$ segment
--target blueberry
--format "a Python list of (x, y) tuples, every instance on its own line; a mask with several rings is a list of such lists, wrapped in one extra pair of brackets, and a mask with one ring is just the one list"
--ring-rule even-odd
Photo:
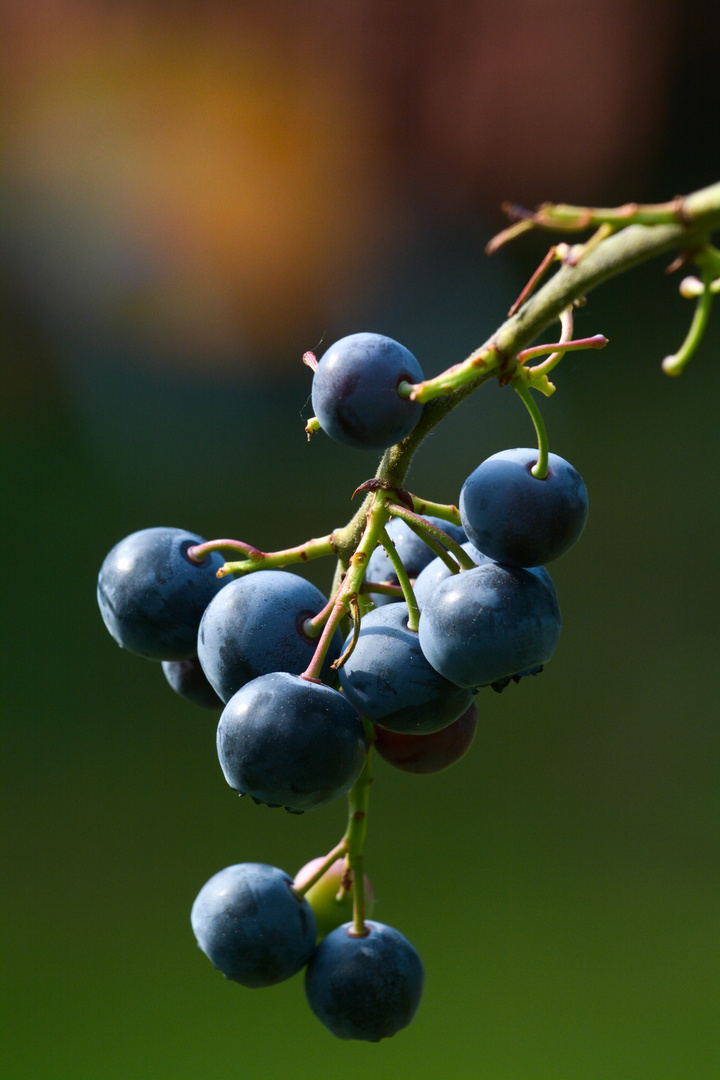
[[(414, 592), (419, 608), (423, 608), (429, 596), (440, 582), (451, 576), (451, 571), (442, 559), (436, 557), (422, 570), (415, 581)], [(461, 545), (464, 551), (479, 565), (490, 560), (469, 541)]]
[(282, 870), (265, 864), (245, 863), (230, 866), (214, 875), (201, 889), (192, 907), (191, 924), (199, 946), (217, 968), (228, 978), (252, 988), (270, 986), (293, 976), (309, 961), (316, 943), (316, 921), (310, 905), (293, 891), (293, 880)]
[(223, 702), (218, 696), (206, 677), (197, 657), (192, 657), (185, 660), (175, 661), (163, 661), (161, 666), (167, 682), (176, 693), (192, 703), (205, 708), (219, 710), (223, 709)]
[(496, 561), (523, 567), (538, 566), (559, 557), (572, 547), (582, 532), (586, 522), (588, 510), (587, 490), (579, 473), (565, 459), (549, 453), (547, 478), (535, 478), (531, 471), (538, 459), (537, 449), (523, 448), (502, 451), (485, 460), (466, 480), (461, 491), (459, 503), (460, 515), (469, 539), (477, 548)]
[(360, 449), (383, 450), (406, 437), (418, 422), (423, 406), (399, 395), (397, 388), (402, 381), (416, 383), (423, 380), (423, 373), (416, 359), (406, 348), (390, 338), (375, 333), (359, 333), (342, 338), (329, 348), (319, 362), (313, 378), (312, 391), (313, 410), (323, 430), (336, 441)]
[(305, 989), (311, 1009), (322, 1023), (337, 1037), (375, 1042), (394, 1035), (412, 1021), (422, 997), (424, 974), (422, 962), (414, 946), (394, 928), (366, 919), (367, 936), (353, 936), (353, 923), (347, 923), (333, 931), (320, 942), (306, 970)]
[(362, 722), (356, 710), (343, 695), (321, 683), (312, 682), (295, 675), (279, 672), (262, 676), (248, 683), (231, 698), (221, 716), (217, 732), (217, 749), (222, 770), (230, 787), (266, 804), (285, 805), (290, 810), (302, 811), (317, 808), (345, 794), (358, 779), (366, 758), (367, 742)]
[(209, 555), (198, 565), (187, 556), (188, 547), (204, 542), (201, 537), (181, 529), (158, 527), (135, 532), (118, 543), (104, 560), (98, 579), (97, 599), (106, 628), (121, 647), (147, 658), (157, 660), (181, 660), (196, 655), (198, 628), (203, 612), (210, 601), (229, 579), (218, 579), (216, 573), (225, 561), (217, 552)]
[(530, 566), (525, 568), (547, 587), (557, 602), (557, 591), (553, 579), (545, 567), (540, 565)]
[(417, 633), (407, 629), (408, 611), (405, 602), (375, 609), (363, 617), (356, 646), (340, 672), (341, 685), (347, 697), (363, 715), (391, 730), (418, 735), (439, 730), (455, 721), (471, 704), (472, 696), (469, 690), (459, 688), (436, 671), (424, 656)]
[(457, 685), (470, 688), (490, 684), (544, 664), (552, 656), (559, 638), (561, 622), (556, 596), (539, 575), (526, 569), (489, 562), (450, 577), (439, 584), (428, 599), (420, 616), (419, 639), (424, 655), (435, 669)]
[[(233, 581), (214, 598), (207, 608), (200, 623), (197, 646), (199, 658), (206, 676), (222, 700), (226, 702), (246, 683), (262, 675), (283, 670), (298, 675), (309, 666), (319, 640), (311, 639), (302, 631), (305, 620), (314, 616), (326, 605), (326, 599), (314, 585), (295, 574), (277, 570), (255, 572)], [(323, 664), (322, 678), (329, 682), (335, 677), (329, 666), (339, 655), (342, 642), (341, 634), (336, 632)]]
[[(414, 592), (419, 608), (423, 609), (429, 597), (438, 585), (451, 576), (451, 571), (440, 558), (436, 558), (419, 574), (414, 586)], [(535, 665), (528, 669), (495, 681), (491, 684), (494, 689), (499, 692), (506, 688), (513, 680), (517, 682), (526, 675), (535, 675), (542, 671), (542, 665)], [(527, 568), (529, 572), (538, 578), (551, 592), (557, 602), (557, 595), (554, 583), (546, 568), (541, 566)], [(462, 545), (466, 553), (479, 565), (493, 561), (476, 549), (472, 543), (468, 542)]]
[[(438, 584), (451, 576), (451, 571), (439, 556), (426, 566), (417, 577), (414, 586), (414, 594), (419, 607), (422, 611), (428, 598)], [(557, 599), (557, 594), (553, 580), (544, 566), (535, 566), (526, 568), (547, 586)], [(494, 561), (479, 551), (470, 541), (462, 545), (463, 549), (474, 561), (477, 566), (487, 562)]]

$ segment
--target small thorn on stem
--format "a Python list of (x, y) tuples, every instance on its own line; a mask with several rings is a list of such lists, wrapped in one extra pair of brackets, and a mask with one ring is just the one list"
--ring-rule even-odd
[(414, 508), (413, 498), (411, 494), (405, 489), (393, 486), (387, 481), (376, 478), (371, 478), (358, 486), (352, 494), (351, 499), (359, 492), (376, 492), (380, 490), (388, 492), (396, 495), (399, 502), (412, 512)]

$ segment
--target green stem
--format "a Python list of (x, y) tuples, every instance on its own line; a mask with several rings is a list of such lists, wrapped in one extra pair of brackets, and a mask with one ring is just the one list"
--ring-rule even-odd
[(434, 516), (453, 524), (458, 525), (462, 524), (458, 508), (453, 504), (441, 504), (421, 499), (413, 495), (412, 497), (415, 512), (423, 517)]
[[(565, 353), (564, 344), (572, 339), (573, 329), (573, 309), (571, 305), (560, 315), (561, 331), (558, 350), (552, 353), (542, 363), (525, 370), (528, 377), (537, 383), (542, 382), (542, 376), (547, 377), (547, 373), (555, 367), (563, 357)], [(536, 388), (546, 393), (539, 384)]]
[[(366, 584), (364, 581), (363, 584), (358, 595), (358, 604), (361, 616), (361, 618), (370, 611), (374, 609), (374, 605), (369, 595), (369, 589), (366, 593)], [(401, 599), (401, 590), (398, 589), (398, 599)]]
[(671, 376), (678, 376), (684, 369), (699, 345), (708, 324), (712, 303), (713, 293), (711, 287), (712, 273), (705, 272), (702, 277), (703, 291), (698, 298), (688, 334), (677, 353), (665, 357), (662, 363), (663, 372)]
[(387, 497), (383, 490), (373, 493), (371, 506), (364, 523), (364, 530), (356, 549), (349, 560), (349, 565), (331, 600), (333, 605), (331, 613), (325, 625), (311, 662), (301, 676), (309, 680), (319, 681), (323, 662), (334, 633), (345, 616), (352, 598), (357, 598), (366, 570), (368, 562), (389, 517), (389, 512), (386, 507)]
[(501, 368), (505, 358), (493, 342), (478, 350), (463, 362), (452, 366), (436, 377), (414, 385), (409, 396), (414, 400), (424, 404), (440, 396), (447, 396), (467, 385), (483, 374), (493, 375)]
[(533, 226), (559, 231), (583, 231), (589, 227), (610, 225), (615, 230), (624, 228), (631, 224), (648, 225), (683, 223), (685, 216), (685, 200), (679, 196), (665, 204), (645, 204), (629, 203), (619, 207), (607, 208), (597, 208), (561, 204), (543, 203), (534, 213), (514, 204), (506, 204), (504, 208), (509, 215), (528, 222)]
[(527, 408), (533, 421), (538, 439), (538, 460), (531, 471), (533, 476), (540, 479), (546, 479), (548, 470), (548, 442), (546, 428), (539, 409), (527, 388), (518, 381), (513, 381), (513, 387)]
[(508, 227), (491, 239), (486, 246), (485, 251), (487, 255), (491, 255), (502, 246), (506, 243), (516, 238), (526, 232), (530, 231), (534, 228), (534, 224), (532, 220), (521, 220)]
[[(390, 504), (388, 508), (393, 516), (401, 518), (445, 564), (453, 573), (457, 573), (457, 562), (464, 569), (472, 569), (476, 565), (463, 549), (461, 545), (437, 526), (416, 514), (397, 504)], [(451, 558), (450, 551), (455, 558)]]
[(589, 239), (582, 244), (574, 246), (568, 253), (567, 258), (571, 263), (575, 263), (585, 256), (592, 250), (616, 231), (630, 222), (625, 221), (622, 224), (603, 221)]
[(360, 590), (359, 596), (374, 593), (390, 596), (399, 599), (403, 599), (402, 588), (398, 585), (392, 585), (385, 582), (376, 582), (365, 579), (362, 584)]
[[(367, 816), (370, 788), (373, 781), (370, 749), (361, 775), (348, 795), (349, 814), (347, 827), (344, 839), (347, 844), (347, 860), (353, 875), (353, 935), (358, 936), (368, 936), (364, 920), (364, 883), (363, 852), (367, 829)], [(365, 720), (366, 728), (372, 729), (372, 725)], [(375, 734), (370, 730), (371, 741)]]
[(403, 595), (408, 607), (408, 629), (415, 632), (418, 630), (420, 613), (407, 572), (398, 554), (394, 542), (384, 528), (379, 538), (389, 558), (399, 582)]

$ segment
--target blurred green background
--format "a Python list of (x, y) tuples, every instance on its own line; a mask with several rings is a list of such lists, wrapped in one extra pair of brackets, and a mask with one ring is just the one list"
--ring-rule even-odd
[[(552, 569), (565, 621), (558, 653), (541, 677), (479, 698), (479, 729), (471, 754), (443, 775), (411, 778), (378, 761), (366, 854), (380, 918), (414, 942), (426, 965), (426, 994), (412, 1026), (377, 1046), (338, 1043), (308, 1011), (300, 979), (254, 993), (223, 980), (195, 946), (188, 919), (193, 897), (211, 874), (234, 861), (267, 861), (291, 872), (332, 847), (345, 827), (342, 804), (299, 817), (239, 802), (222, 780), (214, 749), (215, 718), (174, 697), (156, 666), (122, 653), (105, 632), (93, 597), (98, 569), (110, 546), (133, 530), (162, 523), (247, 540), (269, 551), (326, 532), (349, 518), (351, 490), (375, 471), (375, 457), (304, 436), (311, 377), (300, 356), (359, 329), (398, 337), (431, 375), (468, 354), (498, 325), (549, 242), (530, 238), (488, 261), (481, 249), (501, 224), (500, 199), (607, 203), (663, 199), (719, 179), (717, 36), (706, 5), (646, 4), (496, 2), (163, 4), (140, 0), (113, 5), (56, 0), (7, 8), (8, 122), (4, 214), (3, 476), (4, 1048), (6, 1080), (191, 1080), (368, 1074), (380, 1080), (714, 1080), (718, 1075), (718, 631), (719, 323), (681, 379), (666, 379), (658, 364), (684, 337), (691, 309), (656, 263), (601, 288), (577, 315), (576, 331), (611, 338), (604, 353), (567, 355), (557, 374), (558, 394), (541, 403), (552, 447), (581, 470), (590, 492), (590, 520), (580, 544)], [(462, 406), (419, 450), (407, 486), (428, 498), (456, 502), (463, 479), (490, 452), (533, 441), (531, 424), (513, 393), (490, 384)], [(306, 573), (326, 589), (333, 567), (318, 562)]]

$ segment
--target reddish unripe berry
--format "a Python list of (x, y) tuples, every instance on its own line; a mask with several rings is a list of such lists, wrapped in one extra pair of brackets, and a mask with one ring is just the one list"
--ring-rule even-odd
[(374, 745), (380, 756), (400, 770), (417, 774), (430, 774), (444, 770), (459, 760), (468, 750), (473, 740), (477, 724), (477, 710), (474, 701), (462, 716), (447, 727), (433, 733), (415, 735), (392, 732), (379, 725), (375, 726), (376, 741)]
[[(344, 858), (338, 858), (320, 879), (304, 894), (315, 915), (319, 940), (339, 926), (353, 918), (353, 904), (352, 873), (346, 875)], [(302, 867), (295, 877), (294, 884), (296, 888), (301, 888), (319, 868), (325, 857), (321, 856), (312, 860)], [(365, 918), (371, 917), (375, 902), (375, 894), (369, 878), (364, 874), (364, 892)]]

